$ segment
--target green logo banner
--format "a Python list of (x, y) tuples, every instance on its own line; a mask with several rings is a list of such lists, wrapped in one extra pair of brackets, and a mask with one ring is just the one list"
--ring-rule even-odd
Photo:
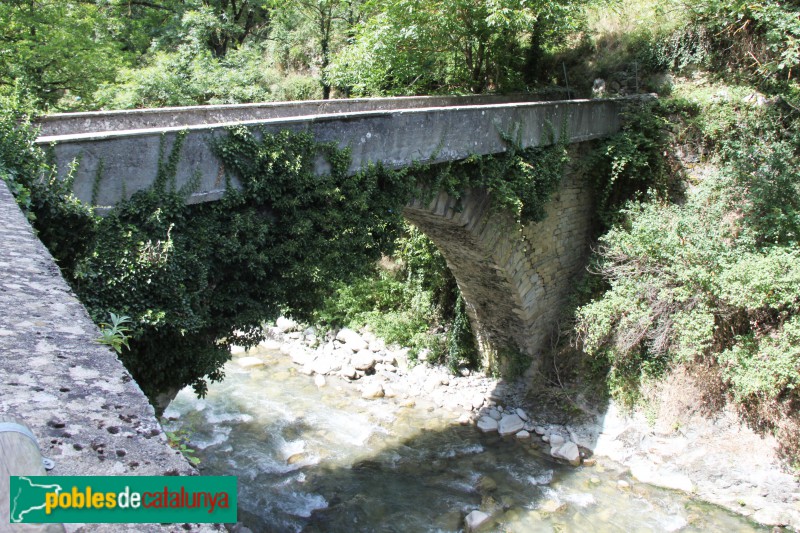
[(10, 523), (230, 523), (237, 522), (237, 478), (230, 476), (11, 476), (10, 481)]

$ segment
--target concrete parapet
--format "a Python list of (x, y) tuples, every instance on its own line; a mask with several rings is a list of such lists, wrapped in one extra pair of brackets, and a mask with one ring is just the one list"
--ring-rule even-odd
[[(197, 475), (180, 453), (171, 448), (148, 400), (111, 350), (95, 341), (101, 334), (68, 286), (48, 251), (36, 237), (5, 184), (0, 179), (0, 226), (2, 233), (0, 252), (0, 416), (23, 420), (35, 435), (44, 455), (56, 463), (52, 475)], [(87, 525), (80, 531), (187, 531), (182, 525), (162, 526), (152, 524)], [(217, 526), (189, 525), (190, 531), (217, 531)]]

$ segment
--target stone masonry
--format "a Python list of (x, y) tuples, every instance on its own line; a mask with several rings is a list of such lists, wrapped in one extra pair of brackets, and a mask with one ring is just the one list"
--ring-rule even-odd
[[(101, 334), (66, 283), (52, 257), (36, 236), (4, 183), (0, 181), (0, 355), (0, 415), (20, 419), (34, 432), (44, 456), (56, 461), (51, 475), (197, 475), (181, 454), (171, 448), (148, 400), (111, 350), (95, 341)], [(66, 524), (67, 531), (217, 531), (221, 526), (133, 524), (96, 525)], [(15, 531), (15, 526), (0, 523), (0, 531)]]
[[(593, 208), (591, 193), (585, 177), (572, 168), (567, 168), (560, 187), (552, 195), (546, 209), (546, 217), (540, 222), (521, 227), (506, 213), (494, 212), (490, 207), (490, 197), (485, 191), (472, 190), (462, 197), (459, 211), (457, 200), (443, 192), (427, 205), (415, 200), (406, 207), (403, 215), (430, 237), (443, 254), (463, 294), (472, 325), (484, 357), (488, 359), (508, 348), (515, 349), (533, 357), (533, 362), (547, 348), (557, 320), (576, 277), (581, 271), (588, 256)], [(577, 161), (586, 145), (572, 145), (570, 161)]]

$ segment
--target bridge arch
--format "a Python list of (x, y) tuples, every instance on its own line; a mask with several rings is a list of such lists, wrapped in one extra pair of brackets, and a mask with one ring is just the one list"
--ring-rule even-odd
[(475, 189), (467, 191), (459, 200), (443, 191), (429, 201), (414, 199), (404, 208), (404, 216), (431, 239), (443, 255), (461, 290), (484, 364), (490, 369), (505, 372), (511, 362), (508, 356), (515, 351), (531, 357), (532, 367), (537, 367), (543, 352), (548, 349), (559, 318), (575, 278), (584, 267), (589, 251), (593, 205), (588, 182), (576, 163), (586, 147), (572, 146), (570, 160), (560, 185), (548, 201), (545, 219), (522, 226), (508, 213), (492, 209), (490, 195), (486, 190)]

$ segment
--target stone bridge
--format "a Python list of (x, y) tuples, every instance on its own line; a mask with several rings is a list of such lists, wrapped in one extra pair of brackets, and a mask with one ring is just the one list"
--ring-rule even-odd
[[(545, 146), (565, 134), (576, 157), (586, 142), (618, 132), (625, 99), (542, 102), (495, 96), (469, 97), (423, 97), (195, 107), (50, 115), (41, 119), (40, 145), (49, 146), (62, 173), (72, 161), (78, 161), (73, 189), (78, 197), (102, 208), (151, 185), (158, 171), (160, 154), (169, 154), (179, 132), (186, 131), (175, 182), (179, 187), (199, 174), (201, 183), (188, 200), (191, 204), (218, 199), (225, 193), (225, 169), (210, 149), (211, 141), (226, 134), (226, 126), (257, 127), (269, 132), (288, 130), (310, 132), (318, 142), (333, 142), (352, 151), (351, 173), (372, 162), (399, 169), (414, 162), (435, 163), (506, 151), (508, 136), (525, 147)], [(469, 191), (461, 200), (461, 209), (456, 210), (456, 200), (441, 192), (430, 204), (413, 201), (405, 207), (405, 217), (427, 234), (442, 252), (463, 293), (481, 352), (490, 361), (493, 355), (511, 348), (534, 357), (545, 349), (562, 304), (575, 277), (584, 265), (589, 243), (592, 198), (586, 182), (574, 168), (568, 170), (547, 208), (545, 220), (520, 228), (509, 215), (489, 211), (489, 194), (482, 190)], [(325, 162), (319, 161), (318, 172), (325, 172)]]

